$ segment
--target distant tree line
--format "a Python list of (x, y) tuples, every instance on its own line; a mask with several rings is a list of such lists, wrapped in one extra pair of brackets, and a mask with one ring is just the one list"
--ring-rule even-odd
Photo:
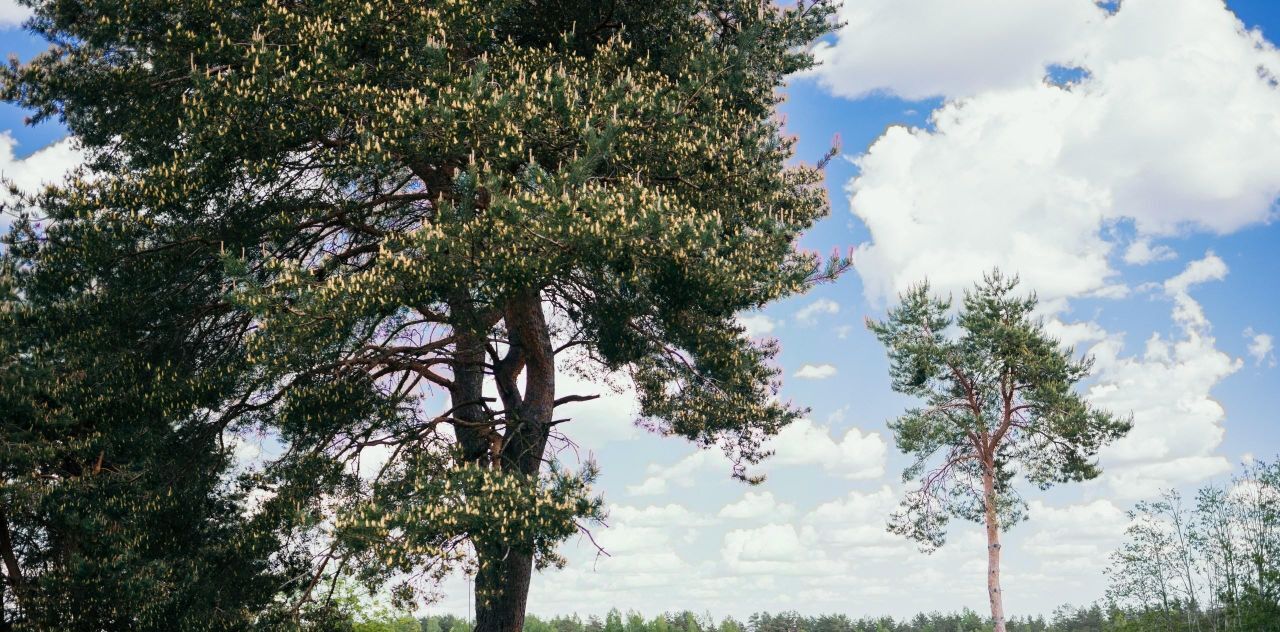
[[(709, 614), (700, 615), (690, 611), (667, 613), (648, 619), (633, 610), (625, 614), (614, 608), (605, 617), (569, 615), (545, 619), (530, 615), (526, 617), (524, 632), (988, 632), (994, 628), (991, 619), (966, 609), (958, 613), (931, 612), (900, 619), (889, 616), (854, 618), (841, 614), (806, 616), (793, 612), (752, 614), (745, 622), (729, 617), (717, 620)], [(1096, 604), (1089, 607), (1062, 606), (1049, 617), (1011, 617), (1006, 622), (1007, 629), (1014, 632), (1082, 632), (1152, 630), (1164, 630), (1157, 627), (1135, 627), (1130, 615), (1116, 608)], [(470, 622), (454, 615), (414, 618), (407, 616), (366, 621), (355, 625), (354, 632), (470, 632)]]

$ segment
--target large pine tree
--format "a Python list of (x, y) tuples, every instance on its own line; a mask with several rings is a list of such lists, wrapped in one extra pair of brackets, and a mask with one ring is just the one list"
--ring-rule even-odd
[[(289, 559), (316, 559), (306, 578), (281, 588), (294, 613), (327, 602), (341, 576), (352, 572), (371, 583), (396, 576), (436, 576), (461, 559), (477, 565), (477, 627), (484, 630), (520, 630), (533, 566), (557, 561), (553, 546), (600, 510), (587, 488), (592, 471), (573, 475), (554, 465), (550, 442), (563, 421), (556, 409), (596, 393), (565, 393), (555, 378), (568, 367), (632, 379), (649, 427), (727, 451), (740, 478), (762, 455), (760, 441), (796, 417), (798, 410), (775, 400), (774, 347), (750, 341), (733, 316), (832, 277), (847, 263), (797, 252), (795, 238), (828, 210), (817, 169), (787, 165), (793, 150), (773, 116), (783, 78), (811, 63), (803, 49), (827, 28), (832, 9), (824, 0), (779, 8), (766, 0), (544, 1), (51, 0), (36, 3), (32, 26), (54, 43), (50, 51), (4, 75), (5, 98), (67, 124), (91, 156), (85, 176), (32, 201), (53, 221), (29, 261), (41, 280), (103, 310), (158, 295), (152, 327), (175, 335), (170, 352), (189, 360), (162, 392), (176, 403), (165, 410), (216, 437), (250, 427), (267, 428), (283, 446), (282, 455), (250, 480), (269, 492), (253, 520), (278, 537)], [(360, 474), (359, 463), (382, 451), (377, 472)], [(135, 336), (143, 325), (117, 315)]]

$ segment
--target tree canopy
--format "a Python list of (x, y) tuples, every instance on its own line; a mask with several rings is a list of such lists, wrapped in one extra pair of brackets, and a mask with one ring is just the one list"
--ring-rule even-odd
[[(799, 408), (776, 400), (775, 346), (750, 340), (733, 316), (840, 274), (849, 261), (822, 259), (795, 249), (797, 236), (828, 211), (819, 169), (791, 164), (793, 146), (773, 116), (782, 78), (812, 63), (804, 48), (828, 28), (833, 7), (823, 0), (780, 8), (764, 0), (401, 2), (389, 0), (235, 1), (32, 0), (32, 28), (52, 42), (49, 51), (3, 72), (1, 97), (68, 126), (89, 158), (67, 183), (24, 198), (10, 258), (22, 273), (25, 353), (36, 367), (86, 361), (86, 395), (54, 393), (62, 419), (105, 441), (78, 452), (80, 462), (155, 473), (168, 454), (194, 487), (176, 490), (175, 507), (215, 503), (203, 523), (235, 531), (254, 544), (245, 571), (276, 586), (269, 604), (246, 597), (235, 612), (273, 611), (294, 623), (332, 606), (333, 590), (346, 575), (374, 584), (397, 578), (396, 598), (417, 600), (422, 585), (463, 563), (476, 565), (480, 628), (519, 630), (532, 566), (559, 563), (553, 546), (601, 513), (589, 489), (595, 466), (573, 473), (555, 462), (553, 442), (565, 420), (556, 409), (597, 393), (563, 393), (555, 377), (571, 367), (593, 376), (619, 375), (636, 385), (642, 420), (655, 431), (726, 450), (740, 479), (763, 455), (761, 441), (797, 417)], [(279, 454), (249, 469), (231, 459), (238, 434), (265, 432)], [(134, 509), (165, 486), (143, 478), (126, 495)], [(48, 383), (63, 387), (83, 374), (58, 372)], [(136, 430), (149, 439), (119, 447)]]

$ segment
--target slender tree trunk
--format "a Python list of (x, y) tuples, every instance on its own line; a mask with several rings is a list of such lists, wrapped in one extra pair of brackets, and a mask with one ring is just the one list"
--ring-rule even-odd
[(994, 475), (994, 464), (983, 463), (983, 475), (986, 533), (988, 545), (988, 569), (987, 580), (991, 614), (994, 625), (994, 632), (1006, 632), (1006, 627), (1000, 578), (1001, 551), (999, 518), (997, 510)]

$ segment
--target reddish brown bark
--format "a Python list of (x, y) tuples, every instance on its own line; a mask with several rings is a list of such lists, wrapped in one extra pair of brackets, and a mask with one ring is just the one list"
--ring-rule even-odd
[(1001, 551), (999, 518), (997, 510), (994, 475), (994, 464), (983, 463), (983, 475), (986, 533), (988, 545), (988, 569), (987, 580), (991, 614), (994, 625), (994, 632), (1006, 632), (1006, 626), (1003, 605), (1003, 597), (1000, 580)]

